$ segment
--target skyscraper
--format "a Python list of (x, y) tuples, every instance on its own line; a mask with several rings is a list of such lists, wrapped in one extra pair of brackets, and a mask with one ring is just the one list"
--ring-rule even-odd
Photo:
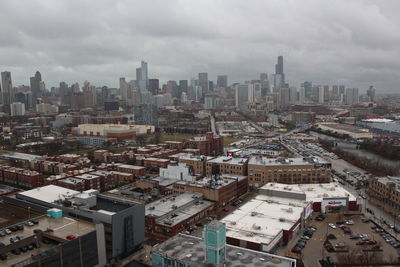
[(37, 71), (34, 76), (30, 78), (30, 82), (32, 97), (32, 106), (34, 107), (36, 106), (37, 98), (41, 96), (41, 94), (40, 90), (42, 78), (41, 77), (41, 73), (38, 71)]
[(124, 77), (121, 77), (119, 81), (120, 81), (120, 85), (119, 90), (120, 88), (120, 93), (122, 100), (126, 101), (128, 98), (128, 90), (129, 86)]
[(350, 105), (353, 104), (357, 104), (359, 101), (359, 92), (358, 88), (346, 88), (345, 102)]
[(209, 91), (209, 90), (208, 73), (199, 73), (198, 76), (198, 85), (203, 88), (202, 89), (203, 93), (205, 93)]
[(227, 75), (218, 75), (217, 78), (217, 88), (222, 88), (226, 89), (228, 85), (228, 79)]
[(283, 56), (278, 56), (277, 63), (275, 66), (274, 85), (274, 92), (278, 92), (284, 85), (285, 87), (285, 78), (283, 62)]
[(375, 94), (376, 90), (374, 86), (370, 86), (368, 90), (367, 91), (367, 95), (369, 98), (371, 102), (373, 102), (375, 97)]
[(304, 89), (305, 97), (305, 99), (310, 100), (312, 95), (312, 88), (313, 86), (311, 81), (304, 81), (306, 82), (302, 83), (301, 87), (305, 88)]
[(180, 80), (179, 83), (179, 88), (181, 93), (188, 93), (188, 80)]
[(318, 89), (318, 103), (324, 103), (325, 95), (325, 91), (323, 86), (319, 86)]
[(268, 74), (266, 73), (260, 73), (260, 77), (261, 89), (262, 96), (264, 96), (268, 93), (269, 93), (270, 90), (269, 85)]
[(149, 91), (154, 95), (156, 94), (159, 89), (159, 80), (157, 79), (149, 79)]
[(249, 92), (248, 94), (249, 86), (248, 84), (236, 84), (235, 87), (235, 103), (236, 107), (240, 107), (243, 104), (248, 102), (248, 100)]
[(9, 112), (10, 105), (14, 100), (14, 95), (12, 86), (11, 73), (7, 71), (1, 73), (2, 86), (1, 90), (1, 102), (5, 107), (7, 112)]
[(143, 92), (147, 91), (149, 87), (148, 72), (148, 67), (147, 62), (143, 61), (141, 61), (141, 67), (136, 69), (136, 82), (141, 92)]

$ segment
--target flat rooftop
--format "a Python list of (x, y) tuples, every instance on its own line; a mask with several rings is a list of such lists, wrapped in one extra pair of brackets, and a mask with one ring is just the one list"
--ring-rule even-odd
[(28, 161), (36, 160), (42, 158), (42, 156), (30, 154), (23, 153), (17, 152), (5, 151), (1, 151), (0, 154), (0, 158), (7, 159), (21, 160)]
[(240, 181), (247, 178), (247, 176), (221, 174), (220, 178), (218, 180), (214, 180), (214, 178), (209, 177), (205, 177), (199, 180), (195, 181), (187, 181), (179, 180), (174, 182), (177, 184), (184, 184), (197, 187), (210, 187), (210, 184), (211, 185), (213, 189), (218, 189), (223, 187), (232, 183), (236, 183), (237, 180)]
[(237, 158), (224, 156), (220, 156), (220, 157), (215, 158), (207, 161), (207, 163), (228, 164), (237, 165), (243, 165), (247, 164), (247, 159), (245, 158)]
[(320, 125), (334, 129), (348, 131), (346, 132), (357, 133), (363, 133), (370, 132), (366, 129), (362, 128), (352, 125), (348, 124), (332, 123), (321, 123)]
[(138, 170), (145, 169), (145, 167), (141, 166), (130, 165), (126, 164), (122, 164), (117, 166), (119, 167), (117, 168), (122, 168), (131, 169)]
[(279, 158), (275, 159), (259, 156), (253, 156), (255, 157), (251, 157), (248, 164), (251, 165), (275, 166), (288, 166), (292, 165), (296, 166), (309, 166), (319, 164), (330, 164), (329, 162), (319, 157), (314, 157), (305, 158), (300, 157), (298, 158)]
[(389, 183), (394, 183), (397, 191), (400, 191), (400, 177), (396, 176), (387, 176), (385, 177), (378, 177), (377, 180), (381, 183), (387, 185)]
[(349, 191), (342, 187), (339, 183), (331, 182), (332, 183), (310, 184), (290, 184), (272, 183), (268, 183), (261, 187), (259, 191), (268, 190), (283, 192), (294, 193), (302, 194), (306, 196), (306, 201), (321, 202), (324, 198), (328, 198), (349, 197), (349, 201), (355, 201), (356, 197)]
[(226, 224), (227, 232), (225, 236), (243, 240), (260, 243), (268, 244), (283, 230), (290, 230), (300, 218), (304, 208), (306, 207), (308, 202), (300, 200), (296, 200), (285, 198), (262, 195), (258, 195), (229, 214), (220, 221)]
[[(211, 266), (205, 263), (204, 241), (200, 238), (192, 236), (179, 234), (169, 239), (163, 243), (156, 245), (153, 249), (154, 252), (164, 255), (167, 255), (176, 259), (201, 267)], [(226, 245), (226, 258), (225, 262), (228, 267), (259, 266), (291, 267), (296, 261), (292, 259), (271, 254), (251, 250), (229, 245)]]
[(66, 188), (54, 185), (45, 185), (47, 186), (40, 187), (26, 191), (18, 193), (17, 196), (20, 195), (24, 196), (38, 200), (50, 203), (54, 203), (56, 201), (60, 199), (64, 200), (66, 197), (74, 195), (79, 194), (79, 191), (73, 190)]
[(0, 241), (6, 245), (1, 249), (10, 251), (6, 248), (11, 244), (9, 238), (17, 236), (23, 236), (22, 240), (12, 244), (17, 246), (20, 241), (22, 246), (26, 245), (26, 240), (30, 243), (37, 242), (36, 234), (32, 231), (35, 229), (40, 229), (46, 237), (58, 241), (54, 244), (47, 244), (41, 243), (41, 248), (36, 248), (26, 253), (22, 253), (19, 255), (15, 255), (11, 253), (7, 253), (7, 260), (1, 262), (2, 266), (12, 266), (12, 265), (23, 261), (30, 258), (32, 254), (37, 254), (53, 247), (57, 246), (58, 243), (62, 243), (70, 241), (66, 237), (69, 235), (73, 235), (77, 237), (82, 236), (95, 230), (95, 225), (91, 223), (83, 221), (80, 221), (70, 217), (52, 218), (45, 215), (33, 218), (38, 221), (38, 225), (28, 226), (21, 222), (24, 226), (24, 230), (19, 230), (3, 237), (0, 237)]
[(191, 193), (187, 192), (179, 195), (175, 197), (175, 196), (166, 197), (151, 203), (147, 204), (145, 208), (145, 215), (157, 217), (156, 222), (161, 225), (169, 226), (173, 226), (178, 224), (183, 221), (192, 217), (204, 210), (212, 207), (214, 203), (210, 201), (204, 200), (202, 199), (203, 195), (199, 193)]
[(215, 157), (207, 156), (202, 156), (194, 155), (190, 153), (178, 153), (173, 155), (172, 155), (169, 157), (178, 158), (180, 160), (187, 160), (196, 161), (200, 161), (204, 159), (206, 160), (210, 160), (214, 158)]

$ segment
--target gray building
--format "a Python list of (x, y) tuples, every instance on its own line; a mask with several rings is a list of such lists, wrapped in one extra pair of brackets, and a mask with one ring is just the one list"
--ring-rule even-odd
[(179, 88), (181, 93), (183, 92), (188, 93), (188, 80), (180, 80), (179, 83)]
[(101, 224), (104, 229), (104, 236), (97, 236), (97, 238), (104, 239), (106, 248), (107, 260), (110, 261), (129, 255), (139, 248), (144, 239), (144, 221), (145, 209), (144, 204), (131, 201), (123, 201), (112, 197), (99, 194), (97, 190), (89, 190), (81, 192), (53, 185), (48, 185), (30, 190), (18, 193), (14, 196), (4, 198), (4, 202), (36, 210), (40, 212), (44, 212), (50, 208), (57, 208), (62, 210), (64, 215), (94, 223), (95, 224)]
[(148, 72), (148, 67), (147, 62), (143, 61), (141, 61), (141, 67), (136, 69), (136, 81), (137, 85), (142, 92), (147, 91), (149, 87)]
[(285, 87), (285, 78), (283, 62), (283, 56), (278, 56), (277, 63), (275, 66), (274, 85), (274, 92), (278, 92), (284, 85)]
[(38, 71), (37, 71), (34, 76), (30, 78), (30, 82), (32, 101), (32, 106), (35, 107), (37, 103), (37, 97), (38, 99), (41, 95), (41, 93), (40, 89), (42, 80), (41, 75), (42, 74)]
[(1, 100), (1, 104), (3, 104), (6, 108), (8, 113), (9, 111), (10, 105), (13, 101), (14, 103), (14, 95), (12, 86), (11, 73), (7, 71), (1, 73), (1, 81), (2, 79), (1, 86), (1, 95), (2, 99)]
[(157, 93), (159, 89), (159, 80), (157, 79), (149, 79), (149, 90), (153, 95), (157, 94)]
[(208, 73), (199, 73), (198, 76), (198, 85), (203, 88), (202, 89), (203, 93), (205, 93), (209, 91), (209, 90)]
[(217, 88), (225, 88), (225, 90), (228, 86), (228, 79), (227, 75), (218, 75), (217, 78)]
[(355, 104), (359, 103), (359, 92), (358, 88), (346, 88), (345, 101), (345, 103), (351, 105), (351, 104)]
[(235, 87), (235, 106), (238, 107), (248, 102), (248, 84), (237, 84)]

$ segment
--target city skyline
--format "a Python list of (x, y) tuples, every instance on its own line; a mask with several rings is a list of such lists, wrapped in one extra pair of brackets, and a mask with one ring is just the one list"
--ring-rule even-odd
[[(57, 3), (43, 1), (18, 3), (6, 2), (0, 4), (1, 20), (9, 26), (0, 30), (0, 52), (2, 59), (0, 70), (12, 72), (14, 85), (29, 84), (29, 77), (38, 70), (43, 74), (47, 87), (57, 86), (60, 81), (83, 83), (86, 79), (99, 86), (118, 87), (118, 77), (135, 78), (135, 70), (143, 59), (149, 63), (148, 78), (157, 78), (163, 83), (169, 80), (189, 79), (202, 72), (207, 72), (210, 80), (216, 81), (217, 75), (226, 74), (231, 82), (257, 79), (259, 73), (274, 74), (277, 54), (285, 57), (285, 73), (289, 84), (298, 86), (302, 82), (310, 80), (317, 84), (343, 84), (365, 90), (372, 84), (382, 93), (397, 92), (400, 82), (397, 74), (400, 69), (398, 61), (400, 36), (397, 30), (400, 23), (394, 12), (400, 5), (397, 1), (358, 1), (336, 1), (334, 5), (325, 6), (317, 1), (307, 1), (299, 3), (286, 1), (272, 2), (257, 2), (256, 6), (233, 1), (205, 2), (196, 5), (190, 2), (162, 2), (150, 5), (141, 4), (141, 8), (137, 9), (134, 3), (126, 3), (121, 1), (98, 3), (94, 6), (89, 2), (70, 3), (66, 1)], [(36, 10), (36, 20), (28, 19), (31, 10)], [(89, 8), (92, 16), (86, 15)], [(156, 11), (153, 6), (159, 6)]]

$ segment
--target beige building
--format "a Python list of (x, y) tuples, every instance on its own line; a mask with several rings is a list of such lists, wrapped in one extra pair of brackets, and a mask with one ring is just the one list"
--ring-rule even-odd
[(367, 192), (369, 196), (369, 201), (381, 207), (386, 211), (394, 215), (398, 216), (400, 212), (400, 177), (380, 177), (371, 180), (369, 184), (368, 190)]
[(367, 129), (361, 128), (353, 125), (336, 123), (318, 123), (317, 127), (326, 132), (330, 132), (343, 135), (347, 135), (354, 139), (369, 139), (373, 138), (373, 134)]
[(248, 172), (249, 184), (258, 187), (263, 185), (269, 182), (273, 182), (289, 184), (294, 184), (299, 183), (303, 184), (310, 183), (327, 183), (331, 181), (331, 163), (317, 157), (311, 158), (282, 158), (274, 159), (257, 156), (255, 157), (251, 157), (248, 163)]
[(210, 175), (213, 174), (213, 167), (217, 173), (245, 176), (247, 175), (247, 163), (248, 159), (244, 158), (238, 158), (223, 156), (222, 156), (207, 161), (206, 166), (206, 175)]
[(126, 138), (133, 137), (133, 136), (141, 134), (154, 133), (155, 127), (151, 125), (139, 125), (117, 124), (81, 124), (71, 130), (73, 134), (79, 136), (98, 136), (105, 137)]

